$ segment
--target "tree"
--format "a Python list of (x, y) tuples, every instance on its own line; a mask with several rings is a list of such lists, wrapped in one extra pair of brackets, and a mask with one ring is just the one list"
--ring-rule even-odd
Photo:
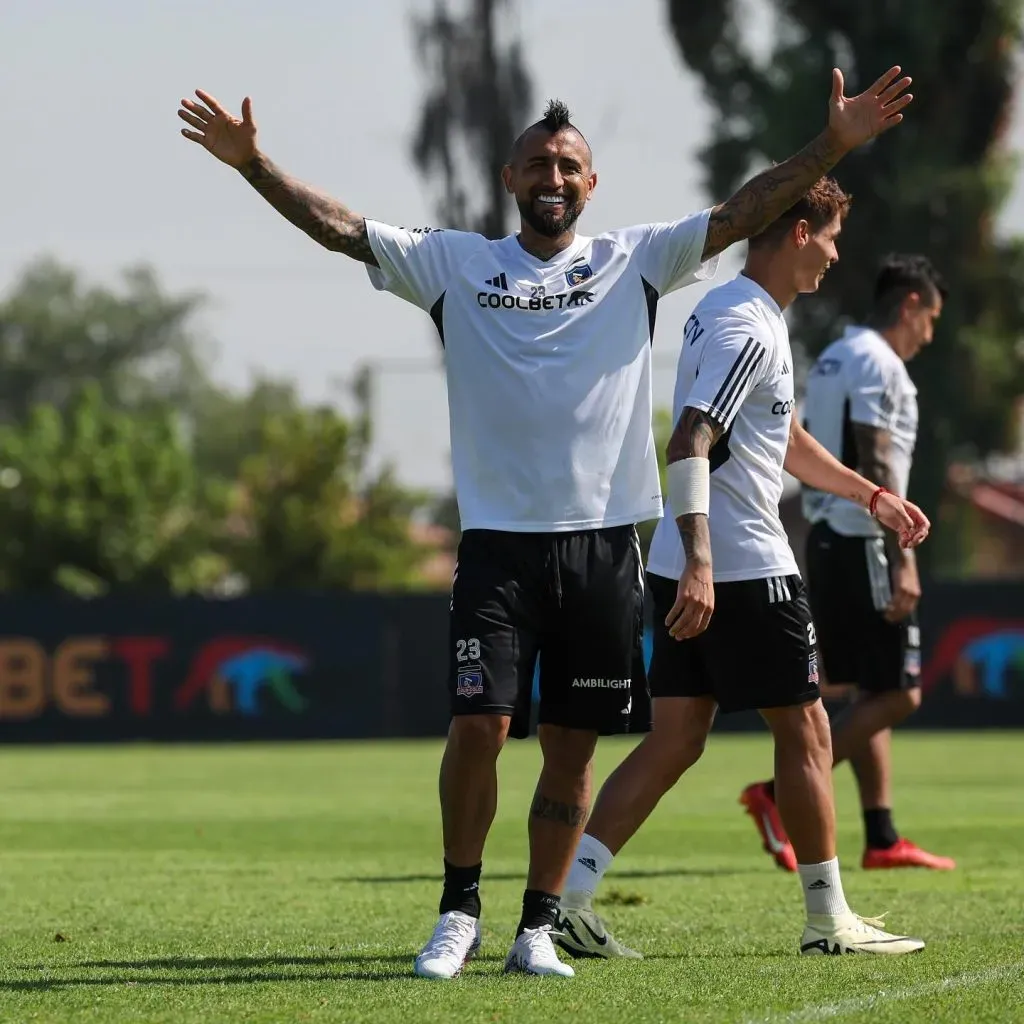
[[(428, 85), (414, 139), (412, 152), (416, 164), (426, 175), (440, 179), (438, 215), (443, 226), (482, 233), (491, 239), (506, 235), (508, 200), (500, 176), (513, 142), (525, 122), (531, 103), (531, 87), (518, 38), (507, 41), (499, 23), (502, 13), (513, 9), (512, 0), (469, 0), (469, 8), (461, 18), (452, 14), (446, 0), (437, 0), (432, 15), (411, 17), (419, 59), (427, 73)], [(472, 201), (472, 197), (484, 196), (482, 205)]]
[[(514, 9), (513, 0), (469, 0), (469, 8), (461, 18), (452, 14), (446, 0), (437, 0), (432, 14), (425, 17), (414, 15), (411, 20), (419, 60), (426, 73), (428, 84), (411, 148), (415, 164), (429, 178), (438, 179), (437, 218), (444, 227), (478, 232), (491, 239), (508, 234), (510, 204), (500, 177), (512, 144), (526, 122), (532, 101), (532, 87), (519, 40), (500, 28), (501, 15)], [(458, 534), (460, 524), (455, 494), (439, 497), (431, 513), (434, 522)], [(484, 196), (482, 205), (471, 201), (472, 196)]]
[(225, 510), (222, 496), (199, 479), (176, 417), (168, 411), (122, 411), (106, 401), (98, 384), (87, 384), (61, 409), (49, 403), (33, 406), (24, 423), (0, 426), (0, 588), (27, 591), (67, 589), (85, 596), (122, 588), (162, 593), (191, 591), (211, 585), (226, 567), (210, 544)]
[(138, 408), (151, 403), (186, 404), (205, 383), (205, 373), (192, 321), (204, 301), (198, 294), (170, 297), (161, 290), (153, 272), (143, 267), (124, 272), (122, 290), (84, 286), (76, 272), (46, 259), (27, 267), (0, 308), (0, 422), (23, 422), (31, 408), (42, 403), (62, 408), (89, 382), (97, 384), (106, 401), (119, 408)]
[(276, 416), (287, 417), (301, 409), (303, 404), (294, 382), (260, 377), (256, 380), (247, 392), (235, 393), (210, 385), (195, 395), (191, 419), (194, 452), (198, 471), (202, 474), (229, 481), (237, 479), (246, 459), (262, 450), (267, 421)]
[(253, 589), (377, 589), (415, 584), (418, 570), (434, 549), (413, 539), (412, 514), (426, 502), (397, 485), (389, 468), (373, 474), (368, 467), (372, 425), (369, 417), (371, 376), (364, 371), (354, 388), (358, 412), (348, 419), (329, 406), (310, 408), (299, 406), (269, 412), (261, 425), (259, 449), (242, 461), (233, 517), (235, 539), (229, 547), (231, 563)]
[[(836, 334), (842, 318), (861, 319), (867, 311), (874, 268), (888, 251), (922, 251), (937, 262), (952, 290), (933, 345), (911, 367), (921, 393), (921, 427), (912, 485), (914, 498), (935, 517), (950, 457), (959, 453), (973, 455), (1002, 447), (1008, 441), (1014, 398), (1024, 390), (1024, 359), (1018, 342), (1024, 330), (1024, 245), (1019, 239), (1001, 240), (993, 230), (997, 213), (1008, 192), (1013, 166), (1004, 149), (1021, 23), (1021, 0), (951, 0), (943, 5), (920, 0), (884, 5), (847, 0), (766, 0), (775, 21), (773, 38), (754, 47), (744, 36), (744, 4), (736, 0), (707, 4), (668, 0), (669, 20), (684, 60), (703, 80), (706, 95), (716, 113), (712, 138), (702, 152), (708, 189), (718, 198), (729, 194), (756, 164), (795, 152), (823, 122), (832, 66), (843, 68), (850, 94), (870, 83), (886, 67), (899, 63), (914, 77), (914, 102), (901, 125), (871, 145), (844, 158), (835, 175), (855, 200), (839, 243), (841, 262), (825, 279), (819, 296), (798, 301), (792, 309), (793, 338), (815, 353)], [(940, 522), (922, 558), (948, 565), (956, 561), (957, 532)]]

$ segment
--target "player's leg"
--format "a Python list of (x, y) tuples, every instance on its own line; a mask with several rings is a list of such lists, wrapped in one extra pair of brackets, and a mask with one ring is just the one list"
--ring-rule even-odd
[[(653, 699), (653, 728), (603, 784), (576, 853), (561, 902), (558, 926), (562, 934), (558, 945), (577, 957), (640, 957), (637, 953), (610, 936), (603, 921), (593, 912), (592, 897), (614, 857), (648, 817), (662, 797), (701, 756), (717, 709), (701, 666), (699, 649), (703, 640), (677, 641), (670, 636), (663, 620), (674, 603), (677, 582), (649, 574), (647, 581), (653, 607), (653, 649), (649, 684)], [(719, 620), (713, 616), (708, 633), (720, 629)]]
[[(775, 741), (775, 796), (797, 858), (807, 917), (801, 952), (807, 954), (854, 952), (893, 954), (917, 951), (925, 946), (921, 940), (889, 934), (881, 929), (880, 922), (863, 919), (851, 911), (845, 900), (835, 846), (835, 816), (832, 783), (831, 733), (827, 716), (818, 696), (816, 636), (802, 582), (796, 576), (785, 579), (791, 599), (756, 608), (753, 594), (747, 619), (751, 642), (755, 644), (763, 682), (747, 691), (746, 701), (754, 697)], [(749, 676), (757, 668), (749, 653), (737, 651), (731, 671)]]
[[(439, 785), (444, 853), (444, 883), (439, 906), (439, 920), (431, 937), (415, 960), (415, 972), (425, 978), (454, 978), (479, 947), (481, 906), (479, 890), (484, 844), (497, 807), (497, 760), (520, 702), (521, 678), (531, 670), (537, 654), (532, 625), (534, 611), (527, 603), (529, 594), (536, 589), (530, 548), (536, 539), (531, 535), (511, 535), (487, 531), (467, 531), (461, 539), (451, 604), (449, 685), (452, 719), (441, 765)], [(535, 543), (538, 565), (542, 548)]]
[[(825, 523), (818, 523), (809, 532), (806, 549), (807, 583), (819, 657), (829, 683), (851, 682), (857, 678), (859, 640), (850, 605), (851, 593), (849, 553), (844, 545), (849, 539), (836, 534)], [(740, 800), (757, 827), (764, 849), (782, 869), (796, 872), (797, 859), (777, 807), (774, 778), (749, 785), (741, 793)], [(862, 571), (864, 588), (867, 593), (866, 571)]]
[(899, 624), (889, 623), (872, 607), (874, 614), (865, 617), (858, 696), (834, 726), (835, 762), (850, 761), (857, 781), (864, 823), (865, 847), (862, 864), (866, 868), (923, 867), (938, 870), (954, 870), (955, 860), (928, 852), (898, 833), (892, 814), (892, 791), (891, 730), (916, 711), (921, 704), (919, 631), (915, 617)]
[(552, 941), (559, 899), (589, 809), (592, 753), (599, 733), (622, 732), (629, 721), (635, 669), (642, 638), (642, 577), (635, 534), (630, 527), (557, 535), (552, 539), (559, 613), (541, 642), (539, 722), (544, 766), (531, 812), (530, 828), (531, 844), (530, 887), (526, 890), (518, 936), (506, 963), (506, 969), (537, 973), (574, 973), (556, 958)]

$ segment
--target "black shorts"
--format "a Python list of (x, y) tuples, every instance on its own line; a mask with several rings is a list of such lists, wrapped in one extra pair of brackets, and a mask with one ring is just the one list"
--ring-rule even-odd
[(534, 677), (539, 658), (539, 723), (596, 731), (607, 734), (648, 729), (650, 709), (643, 660), (643, 574), (638, 537), (632, 525), (587, 531), (558, 533), (519, 533), (473, 529), (462, 534), (453, 584), (450, 624), (451, 655), (449, 681), (452, 715), (497, 714), (513, 716), (509, 735), (521, 738), (529, 733)]
[(854, 684), (867, 692), (886, 692), (920, 686), (920, 631), (915, 613), (902, 623), (889, 623), (882, 614), (891, 597), (891, 575), (883, 540), (879, 538), (849, 537), (836, 533), (823, 521), (812, 526), (807, 543), (807, 573), (811, 605), (818, 632), (824, 674), (829, 682), (835, 684)]
[(819, 693), (815, 632), (802, 581), (797, 575), (714, 584), (715, 608), (707, 630), (693, 639), (675, 640), (669, 633), (664, 620), (675, 601), (678, 581), (649, 573), (647, 579), (653, 607), (653, 651), (649, 673), (651, 697), (706, 697), (714, 699), (723, 713), (791, 706), (817, 701)]

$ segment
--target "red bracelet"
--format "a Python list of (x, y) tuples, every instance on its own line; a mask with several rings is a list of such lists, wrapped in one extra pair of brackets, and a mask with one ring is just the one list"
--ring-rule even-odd
[(868, 508), (869, 513), (872, 517), (876, 516), (877, 503), (879, 498), (884, 494), (889, 493), (888, 489), (880, 485), (874, 492), (870, 500)]

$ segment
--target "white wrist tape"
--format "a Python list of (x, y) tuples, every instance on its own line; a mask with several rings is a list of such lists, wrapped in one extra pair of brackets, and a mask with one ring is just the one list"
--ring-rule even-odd
[(709, 514), (710, 482), (709, 460), (706, 458), (692, 457), (668, 464), (666, 473), (668, 495), (672, 514), (676, 517), (689, 514)]

